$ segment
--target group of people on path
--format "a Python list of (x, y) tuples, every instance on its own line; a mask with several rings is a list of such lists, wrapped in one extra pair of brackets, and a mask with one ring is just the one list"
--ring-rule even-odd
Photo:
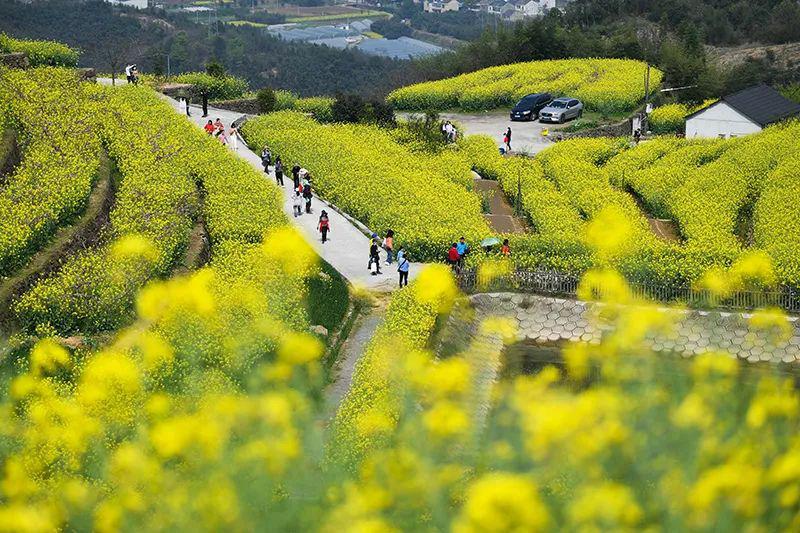
[(398, 247), (395, 255), (394, 230), (388, 229), (382, 240), (376, 232), (372, 234), (370, 242), (368, 268), (372, 275), (376, 276), (382, 274), (380, 267), (380, 256), (379, 251), (381, 248), (385, 249), (387, 257), (385, 262), (385, 266), (390, 266), (396, 260), (399, 277), (399, 285), (401, 288), (408, 285), (408, 280), (410, 269), (410, 261), (408, 255), (402, 245)]
[(228, 133), (226, 132), (226, 128), (220, 118), (217, 118), (216, 121), (208, 120), (203, 129), (210, 135), (220, 140), (223, 145), (228, 145), (229, 143), (234, 150), (238, 151), (239, 145), (238, 129), (232, 125)]
[(441, 126), (441, 130), (445, 143), (452, 143), (456, 141), (458, 134), (457, 130), (453, 124), (448, 120), (443, 122)]
[[(403, 246), (395, 247), (393, 230), (388, 228), (382, 240), (376, 232), (371, 235), (367, 268), (373, 276), (381, 275), (380, 249), (384, 249), (386, 253), (385, 266), (389, 266), (396, 262), (400, 288), (407, 286), (410, 269), (410, 259)], [(307, 170), (296, 164), (291, 169), (293, 183), (292, 192), (293, 215), (296, 217), (312, 213), (312, 198), (311, 177)], [(270, 175), (270, 167), (274, 167), (276, 184), (284, 187), (284, 164), (279, 154), (274, 156), (268, 146), (264, 146), (261, 153), (261, 160), (265, 173)], [(460, 273), (465, 257), (471, 252), (464, 236), (452, 244), (447, 254), (447, 261), (456, 273)], [(326, 210), (321, 210), (317, 226), (323, 244), (328, 241), (331, 228), (330, 218)], [(227, 143), (224, 124), (219, 118), (215, 121), (209, 120), (204, 129), (211, 135), (221, 138), (223, 145)], [(510, 256), (509, 240), (504, 239), (501, 249), (502, 256)], [(234, 138), (238, 132), (233, 127), (231, 133)], [(510, 127), (507, 134), (510, 144)]]
[[(410, 268), (410, 261), (404, 249), (400, 245), (395, 256), (394, 231), (390, 229), (386, 231), (385, 239), (380, 239), (377, 233), (373, 233), (370, 240), (368, 269), (373, 276), (381, 275), (380, 249), (383, 248), (386, 252), (385, 266), (392, 265), (396, 259), (399, 276), (399, 287), (407, 286)], [(294, 217), (312, 213), (312, 202), (313, 194), (311, 186), (311, 177), (308, 171), (296, 163), (290, 170), (293, 182), (292, 191), (293, 191), (292, 202)], [(270, 174), (270, 167), (274, 168), (276, 183), (283, 188), (284, 165), (279, 154), (274, 156), (268, 146), (264, 146), (261, 153), (262, 165), (266, 174)], [(317, 230), (320, 234), (322, 244), (328, 242), (331, 229), (331, 223), (329, 215), (326, 210), (322, 210), (317, 223)], [(302, 206), (305, 202), (305, 212)]]
[(134, 84), (138, 83), (139, 73), (138, 68), (136, 64), (128, 64), (124, 69), (128, 85), (129, 84)]
[[(471, 249), (467, 243), (465, 237), (462, 236), (458, 242), (452, 243), (447, 253), (446, 260), (456, 274), (456, 275), (460, 274), (462, 268), (464, 263), (464, 258), (470, 253)], [(509, 242), (507, 238), (503, 240), (500, 250), (502, 257), (510, 257), (511, 253)], [(489, 253), (491, 246), (486, 247), (486, 252)]]

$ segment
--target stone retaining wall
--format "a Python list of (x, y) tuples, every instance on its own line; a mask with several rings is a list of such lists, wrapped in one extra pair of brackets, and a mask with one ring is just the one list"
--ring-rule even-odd
[(22, 69), (27, 69), (30, 65), (27, 55), (23, 52), (16, 52), (12, 53), (6, 53), (0, 54), (0, 65), (11, 68)]
[[(675, 326), (671, 334), (654, 336), (645, 343), (655, 351), (676, 352), (688, 357), (712, 350), (721, 350), (751, 362), (764, 361), (790, 363), (800, 361), (800, 330), (797, 317), (787, 317), (792, 332), (790, 338), (775, 344), (768, 333), (751, 327), (748, 322), (751, 315), (740, 313), (693, 311), (685, 311), (662, 308), (663, 312), (673, 314)], [(509, 317), (517, 322), (519, 341), (530, 340), (542, 342), (579, 341), (598, 343), (604, 331), (611, 328), (595, 319), (597, 307), (603, 305), (573, 300), (510, 293), (475, 294), (470, 299), (476, 313), (476, 322), (488, 316)]]
[(603, 125), (593, 128), (575, 132), (562, 132), (554, 133), (554, 136), (560, 136), (560, 140), (564, 140), (576, 138), (620, 137), (630, 137), (632, 133), (631, 119), (627, 119), (618, 123), (607, 125)]
[(255, 115), (259, 115), (259, 109), (257, 100), (253, 98), (254, 99), (240, 99), (220, 101), (215, 101), (209, 104), (216, 108), (240, 113), (244, 114)]

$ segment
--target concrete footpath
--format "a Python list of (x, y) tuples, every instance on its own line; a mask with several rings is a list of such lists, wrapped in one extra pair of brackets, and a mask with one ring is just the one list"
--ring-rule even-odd
[[(293, 183), (288, 162), (284, 162), (288, 165), (283, 179), (284, 203), (284, 210), (287, 216), (301, 232), (319, 255), (330, 264), (351, 283), (380, 291), (391, 291), (399, 285), (399, 276), (396, 263), (385, 265), (385, 252), (381, 250), (381, 274), (373, 277), (367, 269), (370, 241), (362, 229), (352, 222), (335, 207), (315, 196), (312, 201), (312, 213), (293, 217), (292, 191)], [(203, 118), (201, 109), (192, 107), (190, 119), (201, 128), (210, 119), (215, 120), (219, 117), (229, 130), (231, 123), (242, 116), (238, 113), (210, 108), (208, 118)], [(269, 179), (275, 184), (274, 167), (270, 167), (271, 172), (268, 177), (264, 172), (260, 157), (261, 147), (248, 148), (240, 138), (239, 149), (234, 152), (256, 168), (265, 179)], [(330, 228), (327, 242), (323, 244), (317, 228), (319, 215), (323, 209), (328, 213)], [(411, 262), (409, 280), (413, 279), (419, 272), (422, 265)], [(179, 103), (169, 98), (175, 109), (179, 111)], [(385, 228), (375, 228), (375, 232), (382, 233)], [(233, 142), (228, 145), (233, 152)], [(280, 153), (273, 153), (273, 159)], [(303, 161), (296, 162), (303, 167)]]
[[(385, 252), (381, 249), (381, 274), (373, 277), (367, 268), (369, 253), (370, 239), (363, 231), (370, 231), (357, 222), (353, 222), (330, 204), (315, 196), (312, 201), (312, 213), (294, 217), (291, 196), (293, 184), (289, 170), (291, 166), (287, 160), (287, 171), (284, 180), (284, 210), (287, 216), (320, 256), (330, 264), (352, 284), (383, 292), (388, 292), (398, 287), (399, 279), (396, 263), (385, 265)], [(192, 106), (190, 110), (191, 116), (186, 118), (201, 128), (210, 119), (215, 121), (218, 117), (225, 124), (227, 132), (234, 121), (240, 118), (243, 114), (208, 107), (209, 117), (202, 118), (202, 109)], [(249, 163), (265, 178), (275, 183), (274, 167), (270, 167), (272, 171), (269, 175), (265, 174), (261, 163), (260, 154), (262, 147), (254, 147), (251, 151), (240, 138), (236, 154)], [(330, 230), (327, 243), (323, 244), (317, 228), (319, 215), (323, 209), (327, 211), (330, 223)], [(181, 111), (178, 101), (163, 95), (161, 96), (176, 109), (176, 119), (181, 120)], [(423, 265), (411, 262), (409, 280), (416, 278)], [(100, 84), (111, 85), (111, 79), (97, 79)], [(374, 228), (376, 233), (382, 233), (387, 228)], [(233, 151), (233, 142), (228, 147)], [(296, 162), (303, 167), (303, 161)], [(279, 154), (273, 153), (273, 158)]]

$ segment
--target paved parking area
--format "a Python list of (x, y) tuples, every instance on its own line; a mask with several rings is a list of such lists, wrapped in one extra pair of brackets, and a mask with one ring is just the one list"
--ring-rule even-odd
[[(552, 132), (565, 127), (567, 125), (551, 124), (542, 124), (537, 121), (525, 122), (510, 122), (508, 111), (490, 111), (475, 113), (440, 113), (441, 120), (450, 120), (458, 123), (467, 135), (483, 134), (491, 137), (496, 140), (498, 148), (502, 145), (503, 134), (509, 126), (512, 130), (512, 151), (533, 155), (550, 146), (552, 142), (541, 134), (546, 129)], [(398, 113), (400, 117), (414, 116), (414, 113)]]

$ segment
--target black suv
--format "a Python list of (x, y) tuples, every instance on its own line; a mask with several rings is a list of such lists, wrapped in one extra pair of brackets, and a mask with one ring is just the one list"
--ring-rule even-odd
[(545, 107), (552, 101), (552, 96), (548, 93), (534, 93), (524, 97), (515, 105), (510, 114), (511, 121), (519, 120), (524, 121), (537, 120), (539, 111)]

